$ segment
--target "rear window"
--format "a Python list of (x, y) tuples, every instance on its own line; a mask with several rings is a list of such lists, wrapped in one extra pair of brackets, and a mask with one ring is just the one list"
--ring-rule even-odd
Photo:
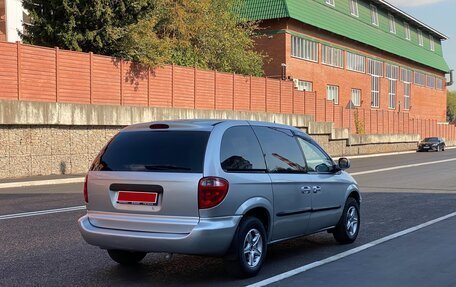
[(203, 173), (204, 158), (206, 147), (210, 133), (201, 131), (140, 131), (136, 132), (127, 132), (119, 133), (108, 145), (104, 151), (95, 161), (91, 170), (106, 171), (135, 171), (158, 172), (197, 173)]

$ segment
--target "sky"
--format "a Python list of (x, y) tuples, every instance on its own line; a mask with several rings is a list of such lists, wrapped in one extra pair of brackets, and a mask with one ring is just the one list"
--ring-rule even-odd
[[(405, 12), (411, 15), (447, 36), (449, 37), (449, 40), (443, 41), (443, 48), (444, 56), (451, 69), (456, 70), (456, 0), (386, 0), (390, 3), (396, 6)], [(451, 90), (456, 91), (456, 83), (451, 87), (448, 88)]]

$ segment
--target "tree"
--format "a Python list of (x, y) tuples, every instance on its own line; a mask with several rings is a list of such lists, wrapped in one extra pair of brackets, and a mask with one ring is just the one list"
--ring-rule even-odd
[(23, 39), (26, 43), (51, 47), (56, 46), (66, 49), (110, 55), (146, 64), (153, 67), (165, 64), (175, 64), (242, 74), (255, 75), (262, 75), (263, 55), (253, 50), (256, 24), (239, 18), (235, 11), (239, 0), (117, 0), (113, 1), (101, 0), (23, 0), (23, 5), (30, 13), (32, 25), (26, 27)]
[(450, 121), (451, 122), (456, 120), (456, 91), (451, 91), (453, 92), (448, 91), (447, 94), (447, 111), (448, 121)]

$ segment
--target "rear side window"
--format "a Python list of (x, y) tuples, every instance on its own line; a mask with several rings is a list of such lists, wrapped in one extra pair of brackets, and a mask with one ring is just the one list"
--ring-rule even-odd
[(227, 129), (224, 134), (222, 140), (220, 158), (222, 169), (228, 172), (266, 172), (266, 167), (262, 151), (257, 139), (251, 127), (249, 126), (240, 126)]
[(108, 145), (104, 151), (95, 161), (91, 170), (108, 171), (136, 171), (159, 172), (201, 173), (203, 173), (204, 156), (210, 132), (196, 131), (138, 131), (136, 132), (127, 132), (119, 133)]
[(286, 129), (266, 127), (253, 127), (254, 130), (259, 139), (264, 152), (266, 155), (266, 161), (269, 173), (305, 173), (305, 163), (303, 155), (298, 145), (298, 144), (291, 131)]

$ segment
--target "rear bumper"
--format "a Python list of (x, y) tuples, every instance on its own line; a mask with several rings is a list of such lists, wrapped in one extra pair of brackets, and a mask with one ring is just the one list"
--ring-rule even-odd
[(92, 225), (87, 214), (79, 219), (78, 224), (81, 233), (86, 242), (92, 245), (98, 246), (103, 249), (113, 249), (137, 251), (148, 252), (162, 252), (201, 255), (205, 255), (222, 256), (227, 252), (232, 240), (241, 216), (224, 217), (205, 219), (201, 219), (197, 226), (189, 234), (154, 233), (101, 228)]

